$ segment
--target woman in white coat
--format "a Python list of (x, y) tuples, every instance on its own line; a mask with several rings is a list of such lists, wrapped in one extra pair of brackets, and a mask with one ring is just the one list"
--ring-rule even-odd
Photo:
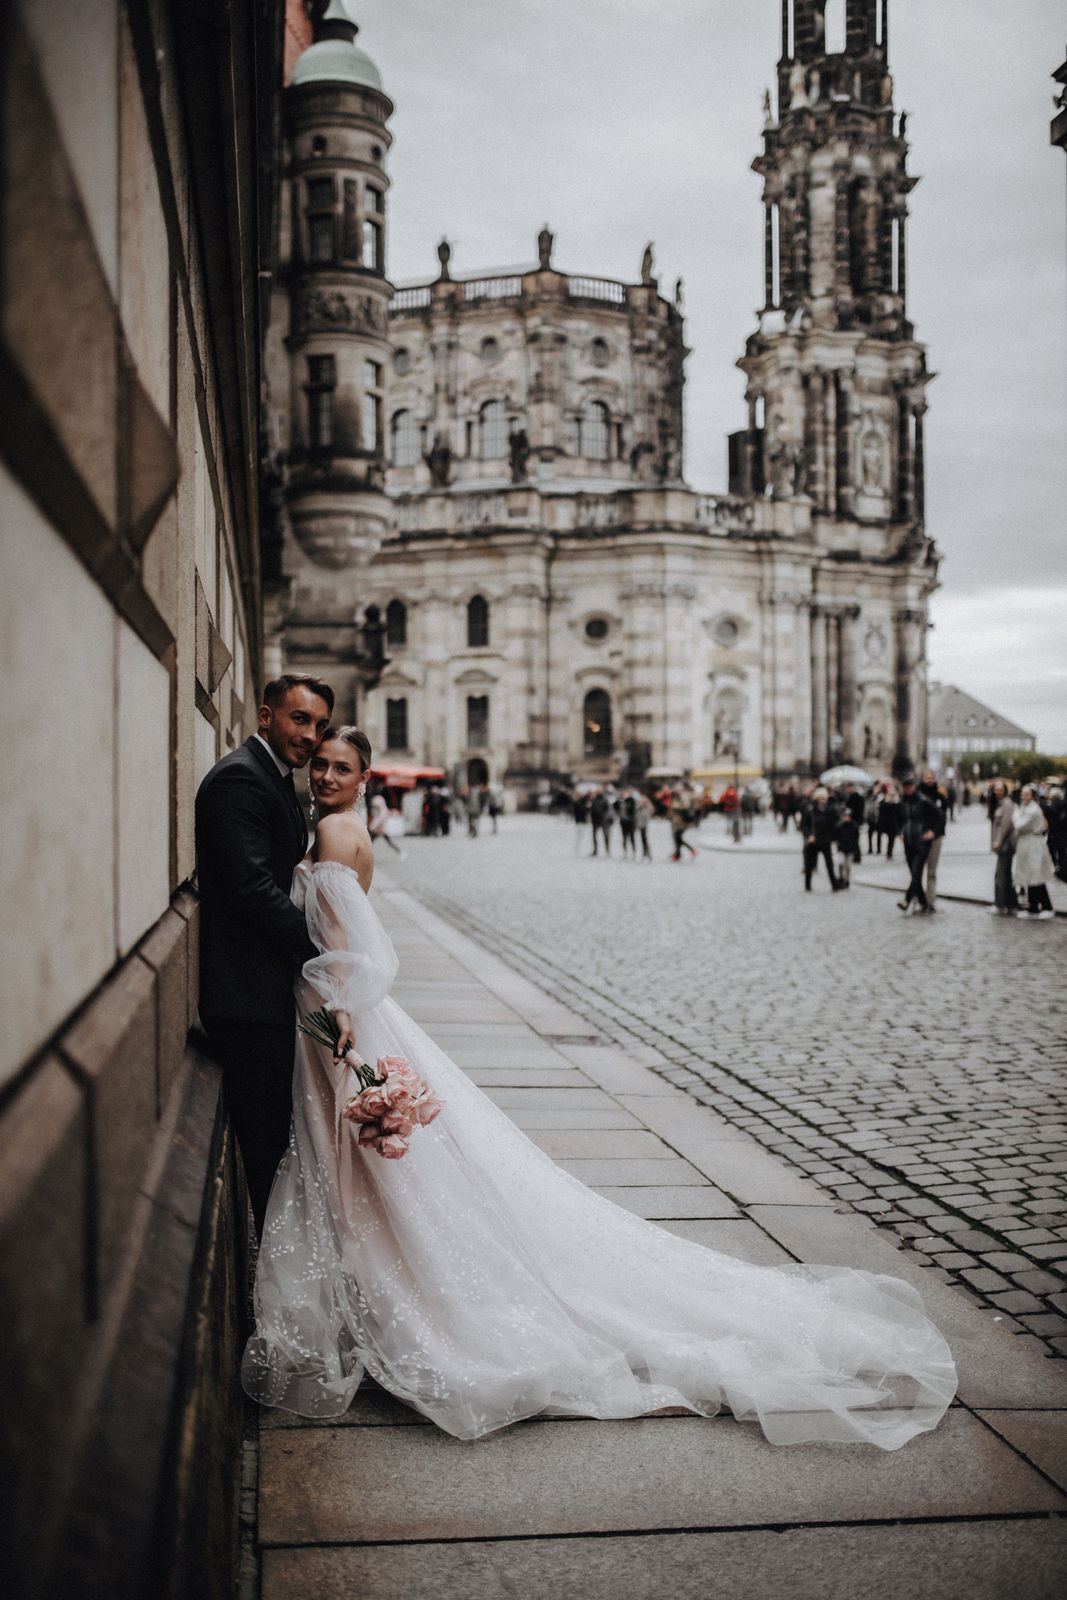
[[(1030, 785), (1023, 787), (1012, 819), (1015, 848), (1013, 876), (1018, 890), (1027, 892), (1029, 915), (1045, 920), (1054, 916), (1047, 885), (1054, 872), (1054, 865), (1047, 844), (1047, 821)], [(1028, 913), (1021, 910), (1016, 914), (1023, 916)]]

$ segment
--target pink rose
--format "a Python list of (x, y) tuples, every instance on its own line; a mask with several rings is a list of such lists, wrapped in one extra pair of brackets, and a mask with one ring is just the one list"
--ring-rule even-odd
[(391, 1108), (386, 1085), (376, 1085), (364, 1089), (358, 1097), (366, 1114), (361, 1120), (368, 1120), (374, 1118), (378, 1118)]
[(384, 1134), (395, 1134), (407, 1139), (412, 1134), (416, 1125), (410, 1116), (389, 1112), (381, 1117), (381, 1129)]
[(408, 1147), (406, 1140), (397, 1134), (386, 1133), (377, 1142), (377, 1149), (379, 1154), (388, 1159), (398, 1159), (407, 1153)]
[(404, 1083), (389, 1081), (382, 1091), (389, 1110), (398, 1114), (405, 1114), (415, 1102), (417, 1089)]
[(432, 1122), (443, 1108), (443, 1103), (426, 1088), (415, 1102), (409, 1114), (412, 1120), (417, 1124), (425, 1126)]
[(392, 1056), (378, 1058), (377, 1067), (379, 1076), (385, 1076), (397, 1079), (414, 1088), (419, 1081), (416, 1073), (409, 1062), (404, 1058)]
[(361, 1147), (375, 1146), (381, 1135), (381, 1124), (376, 1120), (360, 1125), (357, 1144)]
[(362, 1096), (358, 1095), (351, 1098), (346, 1102), (341, 1114), (343, 1118), (360, 1124), (375, 1120), (375, 1115), (367, 1111), (363, 1103)]

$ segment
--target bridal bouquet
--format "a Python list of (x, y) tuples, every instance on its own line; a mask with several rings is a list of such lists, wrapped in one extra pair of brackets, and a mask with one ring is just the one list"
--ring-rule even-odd
[[(405, 1058), (392, 1056), (378, 1057), (375, 1069), (350, 1050), (345, 1061), (356, 1074), (361, 1087), (357, 1094), (348, 1099), (341, 1113), (342, 1117), (359, 1125), (358, 1143), (361, 1147), (374, 1148), (383, 1158), (398, 1159), (407, 1153), (409, 1139), (416, 1127), (428, 1125), (441, 1112), (442, 1104)], [(309, 1015), (298, 1027), (309, 1036), (335, 1053), (339, 1037), (339, 1029), (333, 1014), (324, 1009)]]

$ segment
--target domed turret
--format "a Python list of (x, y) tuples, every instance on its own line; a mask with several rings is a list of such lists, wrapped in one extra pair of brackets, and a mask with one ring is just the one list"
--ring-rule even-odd
[(293, 69), (291, 81), (293, 85), (324, 82), (352, 84), (384, 92), (379, 71), (368, 55), (354, 44), (358, 28), (345, 13), (340, 0), (330, 0), (324, 10), (320, 2), (312, 11), (313, 43), (298, 59)]
[(357, 29), (337, 0), (319, 0), (310, 7), (314, 40), (295, 63), (285, 101), (289, 177), (286, 282), (289, 298), (288, 344), (292, 374), (287, 461), (286, 503), (292, 532), (315, 565), (337, 568), (364, 563), (378, 549), (387, 527), (388, 505), (384, 491), (385, 448), (382, 418), (389, 351), (388, 306), (393, 292), (385, 271), (388, 117), (393, 110), (373, 61), (353, 44)]

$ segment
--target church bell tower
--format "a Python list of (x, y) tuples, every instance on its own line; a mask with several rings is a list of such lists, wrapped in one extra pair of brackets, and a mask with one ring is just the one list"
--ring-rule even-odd
[(896, 114), (888, 65), (888, 0), (782, 0), (782, 53), (777, 68), (777, 119), (765, 99), (764, 151), (752, 165), (762, 177), (765, 226), (764, 295), (759, 327), (739, 364), (748, 376), (749, 429), (733, 439), (733, 486), (742, 491), (809, 499), (816, 540), (827, 548), (887, 559), (922, 545), (924, 391), (930, 376), (907, 314), (906, 199), (917, 181), (906, 172), (905, 116)]

